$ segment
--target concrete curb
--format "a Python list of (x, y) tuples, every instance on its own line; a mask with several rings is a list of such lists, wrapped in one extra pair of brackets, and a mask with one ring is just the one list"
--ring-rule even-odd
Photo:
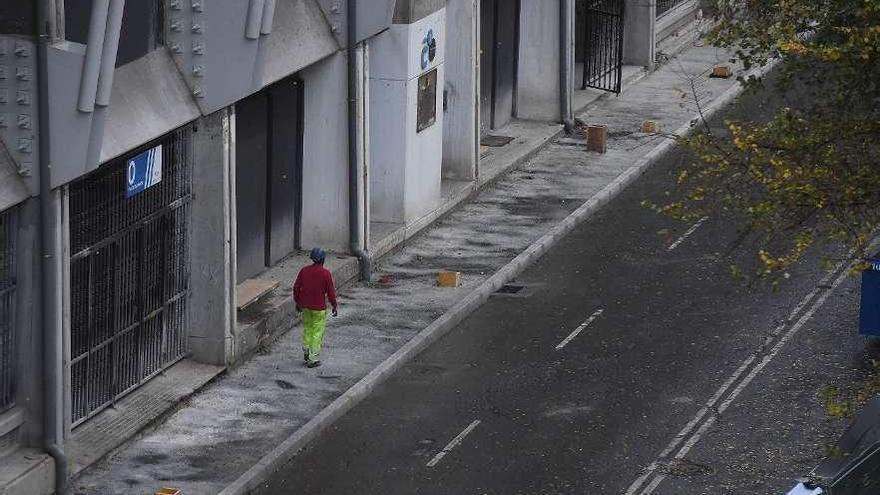
[[(488, 300), (491, 294), (522, 272), (579, 225), (616, 197), (628, 186), (645, 172), (676, 144), (672, 138), (665, 140), (601, 190), (471, 292), (355, 384), (223, 490), (219, 495), (243, 495), (256, 488), (278, 468), (289, 460), (302, 448), (371, 393), (378, 386), (410, 360), (447, 333)], [(726, 91), (703, 109), (702, 118), (708, 119), (739, 96), (745, 90), (740, 83)], [(690, 122), (679, 127), (674, 133), (678, 136), (688, 135), (701, 121), (701, 115), (696, 115)], [(776, 65), (775, 61), (751, 73), (762, 77)]]

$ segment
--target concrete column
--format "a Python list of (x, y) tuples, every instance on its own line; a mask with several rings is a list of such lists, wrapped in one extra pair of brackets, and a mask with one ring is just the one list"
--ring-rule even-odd
[(561, 86), (559, 81), (561, 57), (560, 50), (560, 2), (547, 0), (521, 0), (520, 27), (520, 40), (519, 47), (516, 116), (521, 119), (551, 121), (559, 121), (561, 113), (560, 104), (560, 94)]
[(348, 154), (347, 121), (348, 117), (347, 98), (347, 55), (342, 51), (307, 68), (300, 73), (304, 86), (304, 110), (302, 243), (304, 249), (317, 246), (342, 252), (348, 252)]
[(209, 364), (222, 365), (232, 361), (233, 346), (232, 332), (235, 323), (232, 319), (230, 307), (233, 303), (235, 287), (231, 261), (235, 259), (230, 234), (235, 229), (231, 227), (230, 194), (230, 174), (235, 172), (230, 168), (230, 157), (234, 157), (228, 113), (225, 109), (204, 117), (197, 122), (193, 135), (193, 200), (191, 204), (190, 239), (190, 307), (189, 346), (195, 360)]
[(445, 111), (443, 129), (443, 152), (442, 177), (459, 180), (474, 180), (476, 176), (478, 149), (479, 123), (477, 111), (479, 103), (478, 88), (479, 83), (477, 62), (479, 58), (478, 19), (478, 2), (474, 0), (449, 0), (446, 9), (446, 52)]
[(655, 58), (655, 30), (656, 20), (655, 16), (656, 0), (626, 0), (624, 24), (624, 44), (623, 63), (627, 65), (643, 66), (650, 70), (654, 70)]
[(15, 325), (17, 335), (16, 352), (18, 361), (16, 407), (24, 412), (24, 421), (19, 429), (18, 440), (23, 445), (31, 447), (42, 447), (43, 413), (42, 407), (43, 401), (43, 361), (41, 291), (39, 245), (40, 217), (38, 198), (31, 198), (17, 205), (18, 222), (16, 251), (17, 285), (16, 289), (17, 303)]

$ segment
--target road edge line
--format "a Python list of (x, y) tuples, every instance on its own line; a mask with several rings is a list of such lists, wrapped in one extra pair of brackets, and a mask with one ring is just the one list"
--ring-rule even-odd
[[(267, 479), (279, 467), (288, 461), (302, 448), (371, 393), (378, 386), (410, 360), (457, 325), (488, 300), (489, 296), (530, 266), (578, 226), (617, 196), (676, 145), (676, 139), (665, 140), (637, 161), (532, 244), (410, 340), (301, 427), (220, 492), (219, 495), (245, 495)], [(677, 137), (683, 137), (698, 128), (697, 124), (703, 119), (707, 120), (742, 94), (745, 88), (738, 82), (711, 102), (698, 114), (674, 132)], [(775, 61), (750, 73), (761, 77), (776, 65)]]

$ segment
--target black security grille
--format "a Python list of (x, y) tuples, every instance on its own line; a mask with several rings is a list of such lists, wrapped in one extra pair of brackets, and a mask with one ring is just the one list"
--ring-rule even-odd
[(657, 0), (656, 5), (656, 17), (660, 17), (678, 5), (683, 3), (688, 0)]
[(584, 51), (583, 82), (582, 89), (593, 88), (619, 93), (621, 89), (622, 59), (623, 53), (623, 26), (624, 0), (586, 0), (584, 40), (585, 52)]
[(16, 383), (15, 322), (15, 292), (16, 286), (15, 263), (15, 238), (16, 234), (15, 215), (15, 210), (11, 209), (0, 213), (0, 413), (12, 407), (15, 403)]
[(184, 356), (186, 347), (188, 273), (187, 236), (190, 194), (190, 129), (184, 129), (150, 145), (162, 144), (162, 178), (159, 183), (132, 197), (126, 198), (127, 159), (116, 160), (70, 186), (69, 208), (70, 212), (71, 354), (72, 421), (75, 426), (149, 379)]

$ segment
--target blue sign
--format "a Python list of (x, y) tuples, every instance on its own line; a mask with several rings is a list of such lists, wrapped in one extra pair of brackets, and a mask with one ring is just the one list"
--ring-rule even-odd
[(429, 29), (425, 37), (422, 42), (421, 63), (421, 67), (424, 71), (436, 57), (437, 43), (434, 34), (433, 29)]
[(138, 194), (161, 181), (162, 175), (162, 146), (158, 145), (129, 159), (127, 165), (127, 171), (126, 175), (127, 181), (126, 197), (128, 198)]

